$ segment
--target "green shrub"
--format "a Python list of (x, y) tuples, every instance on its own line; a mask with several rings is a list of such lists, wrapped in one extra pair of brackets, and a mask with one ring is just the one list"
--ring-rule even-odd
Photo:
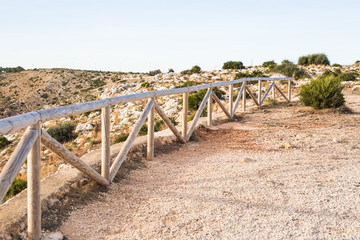
[(240, 61), (227, 61), (229, 62), (225, 62), (223, 65), (222, 69), (243, 69), (244, 67), (243, 63)]
[(312, 54), (305, 56), (303, 56), (299, 57), (298, 61), (298, 65), (303, 65), (305, 66), (313, 64), (318, 65), (330, 65), (330, 62), (325, 54), (321, 53), (317, 54)]
[(144, 124), (141, 128), (138, 135), (142, 136), (147, 134), (148, 130), (148, 128), (147, 124)]
[(193, 66), (190, 70), (185, 70), (181, 72), (182, 75), (189, 74), (199, 73), (201, 72), (201, 68), (197, 65)]
[(154, 125), (154, 131), (157, 132), (162, 130), (163, 128), (164, 130), (165, 122), (161, 119), (159, 120), (157, 120)]
[(340, 80), (334, 77), (327, 77), (325, 78), (319, 78), (310, 82), (302, 86), (300, 93), (300, 99), (305, 106), (310, 106), (316, 109), (333, 108), (337, 108), (345, 104), (345, 100), (342, 91), (343, 87)]
[(273, 71), (279, 73), (283, 74), (289, 77), (293, 77), (297, 79), (301, 78), (306, 77), (308, 76), (307, 72), (303, 69), (302, 68), (298, 68), (295, 64), (290, 61), (286, 60), (284, 60), (281, 64), (274, 67)]
[(184, 83), (175, 87), (176, 88), (180, 88), (189, 87), (197, 85), (198, 84), (194, 81), (188, 81), (190, 80), (187, 81)]
[(274, 60), (270, 60), (272, 61), (268, 61), (264, 62), (262, 66), (264, 67), (268, 67), (268, 68), (272, 69), (277, 65)]
[(75, 124), (67, 122), (66, 123), (62, 123), (56, 126), (52, 127), (50, 127), (47, 131), (49, 135), (50, 135), (59, 142), (62, 143), (70, 141), (76, 138), (77, 136), (78, 135), (74, 132), (75, 126)]
[(116, 137), (114, 141), (114, 145), (116, 143), (118, 143), (126, 141), (129, 135), (129, 133), (122, 133)]
[(151, 76), (154, 76), (161, 73), (161, 70), (157, 69), (157, 70), (150, 71), (148, 74)]
[[(197, 92), (193, 93), (190, 94), (188, 99), (189, 109), (195, 111), (198, 109), (203, 99), (206, 94), (207, 90), (205, 89), (204, 89)], [(223, 95), (226, 93), (217, 88), (213, 88), (213, 91), (219, 99), (223, 99)]]
[(2, 149), (9, 145), (11, 142), (12, 141), (10, 141), (5, 137), (4, 136), (0, 136), (0, 149)]
[(192, 73), (189, 71), (191, 70), (184, 70), (180, 72), (180, 74), (184, 75)]
[(336, 63), (331, 66), (334, 67), (342, 68), (342, 65)]
[(355, 81), (356, 79), (356, 75), (353, 73), (342, 73), (344, 74), (339, 74), (341, 75), (337, 76), (337, 80), (338, 78), (341, 82), (344, 81)]
[(22, 179), (15, 179), (11, 186), (10, 187), (3, 200), (3, 202), (4, 202), (10, 198), (16, 195), (22, 191), (23, 190), (27, 188), (27, 181)]
[(360, 60), (358, 60), (354, 63), (357, 64), (359, 64), (360, 62)]
[(171, 67), (168, 71), (170, 74), (170, 72), (174, 72), (174, 71)]
[(153, 86), (148, 82), (146, 81), (142, 83), (141, 86), (143, 88), (147, 88)]

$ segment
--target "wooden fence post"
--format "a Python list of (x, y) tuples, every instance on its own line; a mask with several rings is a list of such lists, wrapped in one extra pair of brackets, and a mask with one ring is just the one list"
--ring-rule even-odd
[(28, 180), (27, 184), (28, 194), (28, 237), (33, 240), (38, 240), (41, 236), (41, 199), (40, 195), (41, 167), (41, 130), (41, 125), (40, 121), (33, 125), (32, 129), (37, 131), (38, 135), (36, 140), (33, 145), (28, 155), (28, 163), (27, 161), (28, 169), (27, 176)]
[[(212, 125), (212, 98), (210, 97), (208, 101), (207, 108), (207, 123), (208, 127), (211, 127)], [(212, 90), (211, 88), (208, 88), (208, 92), (209, 90), (211, 95)]]
[(291, 102), (291, 80), (288, 80), (288, 101)]
[(258, 82), (258, 90), (259, 88), (258, 93), (258, 98), (259, 108), (261, 108), (261, 94), (262, 82), (260, 79)]
[(102, 108), (102, 128), (101, 132), (102, 136), (102, 143), (101, 162), (101, 174), (106, 180), (110, 181), (110, 174), (109, 176), (110, 168), (110, 106), (106, 106), (108, 107)]
[[(276, 100), (276, 91), (275, 93), (276, 90), (274, 85), (272, 89), (273, 99)], [(275, 81), (272, 82), (275, 84)]]
[[(246, 84), (245, 87), (243, 88), (242, 99), (242, 111), (245, 112), (246, 110)], [(247, 83), (243, 83), (245, 84)]]
[(228, 110), (231, 116), (233, 116), (233, 85), (231, 85), (233, 84), (229, 85), (229, 110)]
[(187, 93), (183, 93), (183, 111), (182, 128), (182, 135), (184, 139), (187, 139), (187, 123), (188, 107), (188, 93), (186, 92)]
[[(153, 106), (148, 116), (148, 125), (147, 144), (147, 160), (153, 160), (154, 158), (154, 120), (154, 113), (155, 107)], [(148, 100), (150, 101), (154, 101), (154, 98), (152, 98)]]

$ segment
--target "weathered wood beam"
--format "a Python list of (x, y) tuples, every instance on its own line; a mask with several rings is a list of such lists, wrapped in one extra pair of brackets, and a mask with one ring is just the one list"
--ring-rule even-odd
[(263, 98), (261, 102), (261, 104), (262, 106), (264, 102), (271, 91), (274, 87), (274, 82), (273, 82), (268, 89)]
[(251, 91), (246, 84), (245, 88), (246, 86), (246, 89), (248, 92), (250, 96), (253, 100), (258, 107), (259, 105), (259, 104), (256, 99), (252, 92)]
[(275, 87), (285, 99), (285, 100), (289, 102), (289, 99), (287, 97), (276, 84), (274, 85)]
[(101, 128), (102, 126), (101, 135), (102, 133), (102, 138), (101, 163), (101, 175), (106, 179), (109, 181), (110, 177), (109, 178), (110, 164), (110, 106), (106, 106), (108, 107), (102, 108), (102, 123)]
[[(153, 106), (150, 111), (149, 115), (148, 116), (148, 121), (147, 146), (147, 160), (153, 160), (154, 158), (154, 127), (155, 121), (154, 110), (154, 106)], [(151, 101), (155, 103), (154, 98), (149, 99), (149, 101)]]
[(291, 102), (291, 81), (293, 80), (288, 80), (288, 102)]
[(235, 103), (232, 115), (232, 117), (235, 115), (236, 111), (242, 95), (244, 92), (245, 86), (246, 88), (246, 83), (244, 82), (241, 87), (238, 93)]
[(0, 174), (0, 202), (2, 201), (19, 171), (26, 159), (27, 155), (32, 147), (38, 136), (38, 132), (30, 127), (28, 127), (25, 132), (20, 141), (17, 145), (9, 160), (8, 160)]
[(229, 102), (228, 111), (232, 117), (233, 115), (233, 85), (231, 85), (233, 84), (229, 85)]
[(48, 148), (59, 156), (65, 161), (73, 166), (96, 182), (102, 185), (108, 185), (109, 181), (102, 176), (95, 170), (90, 166), (79, 158), (60, 143), (49, 135), (44, 129), (42, 129), (41, 133), (41, 138), (42, 144)]
[(242, 111), (245, 112), (246, 110), (246, 84), (245, 82), (245, 86), (242, 92)]
[(198, 110), (197, 111), (195, 115), (192, 123), (189, 129), (188, 128), (187, 136), (187, 140), (188, 142), (190, 138), (192, 133), (193, 132), (198, 121), (200, 117), (203, 110), (204, 110), (205, 106), (211, 95), (211, 91), (208, 90), (201, 103)]
[(220, 107), (226, 115), (227, 117), (231, 119), (232, 117), (231, 115), (226, 108), (222, 103), (220, 99), (218, 98), (214, 92), (212, 92), (212, 97), (215, 101)]
[(183, 107), (182, 130), (182, 137), (185, 139), (187, 139), (187, 135), (186, 137), (187, 131), (187, 125), (188, 109), (188, 92), (184, 92), (186, 93), (183, 93)]
[(230, 85), (248, 81), (267, 80), (288, 80), (294, 78), (244, 78), (235, 80), (223, 82), (219, 82), (182, 88), (146, 92), (120, 96), (95, 101), (72, 105), (46, 109), (36, 111), (3, 119), (0, 120), (0, 134), (6, 134), (26, 127), (36, 123), (38, 120), (43, 122), (79, 114), (103, 108), (109, 106), (134, 101), (142, 100), (154, 97), (156, 97), (179, 94), (187, 92), (199, 91), (199, 90)]
[(180, 133), (172, 123), (171, 121), (165, 114), (158, 104), (155, 103), (155, 109), (156, 111), (159, 115), (162, 118), (169, 128), (174, 134), (181, 143), (186, 143), (186, 140)]
[(141, 128), (145, 122), (147, 117), (152, 109), (154, 105), (154, 101), (149, 101), (146, 106), (144, 110), (127, 139), (122, 146), (121, 150), (120, 151), (114, 161), (110, 169), (110, 181), (112, 182), (121, 166), (126, 157), (127, 154), (132, 146), (132, 145), (136, 138)]
[(38, 123), (32, 126), (31, 129), (37, 132), (37, 137), (28, 155), (27, 170), (27, 201), (28, 209), (27, 207), (28, 229), (28, 235), (29, 239), (35, 240), (39, 240), (41, 236), (41, 186), (40, 188), (41, 180), (41, 126), (39, 121)]
[(262, 102), (261, 98), (262, 92), (262, 82), (260, 79), (258, 82), (258, 101), (259, 105), (258, 103), (259, 108), (261, 108)]
[[(207, 103), (207, 123), (208, 127), (211, 127), (212, 125), (212, 114), (213, 108), (212, 99), (210, 98)], [(211, 88), (210, 88), (209, 87), (208, 91), (211, 91), (211, 95), (213, 92)]]

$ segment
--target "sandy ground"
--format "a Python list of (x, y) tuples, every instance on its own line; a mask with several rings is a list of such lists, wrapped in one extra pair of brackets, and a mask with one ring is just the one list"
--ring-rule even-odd
[(355, 112), (351, 114), (342, 114), (329, 111), (323, 112), (315, 112), (298, 104), (280, 105), (243, 114), (240, 121), (224, 123), (211, 129), (201, 128), (197, 134), (199, 140), (167, 153), (157, 155), (154, 161), (145, 162), (145, 166), (133, 171), (124, 179), (112, 185), (107, 192), (101, 192), (99, 198), (84, 205), (76, 207), (58, 229), (69, 239), (360, 239), (360, 233), (360, 113), (360, 95), (346, 94), (348, 105)]

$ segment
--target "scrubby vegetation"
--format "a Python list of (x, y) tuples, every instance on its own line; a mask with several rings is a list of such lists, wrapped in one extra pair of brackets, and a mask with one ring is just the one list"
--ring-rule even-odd
[(122, 133), (115, 138), (113, 143), (116, 144), (114, 143), (118, 143), (126, 141), (129, 135), (129, 133)]
[(175, 87), (176, 88), (180, 88), (189, 87), (197, 85), (198, 84), (194, 81), (191, 81), (187, 80), (186, 82), (182, 84)]
[(182, 74), (190, 74), (199, 73), (201, 72), (201, 68), (197, 65), (193, 66), (190, 70), (185, 70), (180, 73)]
[(266, 75), (262, 74), (264, 73), (258, 70), (256, 70), (251, 73), (247, 72), (240, 72), (235, 75), (235, 79), (247, 78), (256, 77), (263, 77)]
[(322, 78), (323, 79), (329, 77), (333, 77), (339, 80), (340, 82), (345, 81), (355, 81), (358, 74), (354, 72), (349, 72), (343, 73), (338, 69), (337, 69), (334, 71), (327, 70), (318, 78)]
[(306, 77), (308, 76), (307, 72), (303, 69), (298, 67), (292, 62), (288, 60), (285, 60), (281, 62), (283, 63), (279, 65), (278, 64), (275, 68), (274, 66), (273, 72), (275, 72), (283, 74), (289, 77), (293, 77), (297, 79)]
[(0, 67), (0, 73), (4, 72), (8, 73), (15, 72), (20, 72), (26, 70), (20, 66), (16, 67), (4, 67), (6, 68)]
[(274, 60), (270, 60), (272, 61), (268, 61), (264, 62), (262, 66), (265, 67), (269, 67), (267, 68), (272, 69), (277, 65)]
[(151, 76), (154, 76), (162, 72), (160, 71), (162, 70), (157, 69), (157, 70), (150, 71), (148, 74)]
[(12, 141), (10, 141), (5, 137), (4, 136), (0, 136), (0, 149), (2, 149), (9, 145), (11, 142)]
[[(206, 88), (195, 93), (191, 93), (188, 100), (189, 108), (190, 110), (195, 111), (198, 109), (202, 101), (206, 94), (207, 91)], [(223, 95), (226, 93), (217, 88), (213, 88), (213, 90), (216, 95), (219, 99), (223, 99)]]
[(18, 178), (14, 180), (3, 200), (3, 202), (7, 201), (7, 200), (21, 192), (23, 190), (27, 188), (27, 181), (22, 179), (18, 179)]
[(345, 102), (344, 95), (343, 97), (342, 91), (343, 87), (340, 80), (333, 76), (329, 76), (321, 79), (321, 77), (306, 84), (301, 88), (300, 95), (300, 99), (305, 106), (310, 106), (316, 109), (335, 108), (341, 107)]
[(325, 54), (321, 53), (317, 54), (312, 54), (305, 56), (301, 56), (298, 60), (298, 65), (303, 65), (305, 66), (313, 64), (316, 65), (330, 65), (330, 62)]
[(243, 69), (245, 68), (242, 62), (240, 61), (227, 61), (229, 62), (225, 62), (223, 65), (222, 69)]
[(70, 141), (76, 138), (77, 136), (78, 135), (74, 132), (75, 126), (75, 124), (68, 122), (64, 123), (62, 123), (56, 126), (52, 127), (50, 127), (47, 131), (49, 135), (50, 135), (59, 142), (62, 143)]

